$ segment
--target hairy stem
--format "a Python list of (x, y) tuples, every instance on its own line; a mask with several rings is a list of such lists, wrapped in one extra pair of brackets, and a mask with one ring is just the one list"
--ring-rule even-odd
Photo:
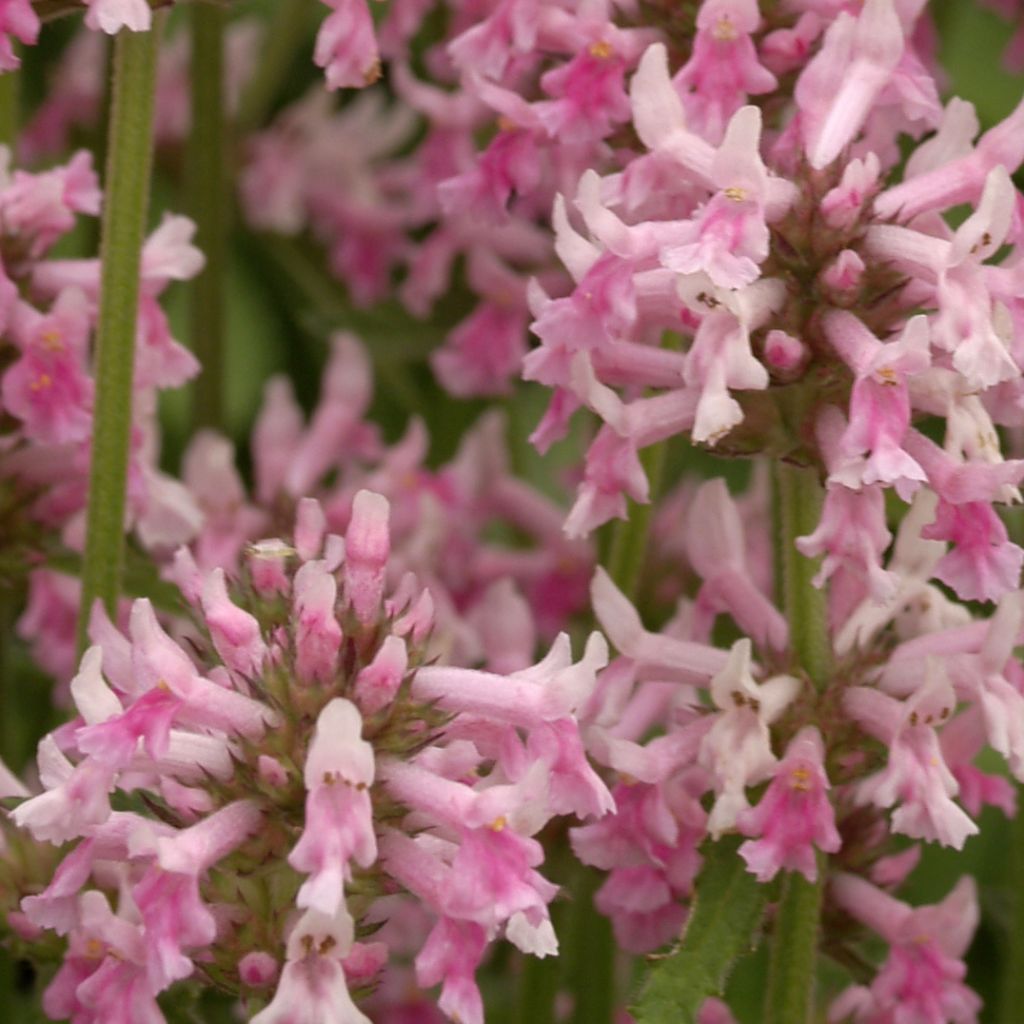
[[(813, 531), (820, 516), (823, 494), (816, 470), (777, 463), (775, 473), (776, 553), (777, 581), (790, 629), (793, 668), (806, 674), (819, 690), (826, 684), (831, 666), (831, 649), (828, 632), (825, 593), (811, 583), (818, 564), (800, 554), (795, 547), (795, 538)], [(774, 925), (764, 1015), (765, 1024), (808, 1024), (815, 1019), (814, 999), (820, 919), (825, 873), (825, 857), (819, 854), (817, 882), (809, 883), (800, 874), (790, 873), (784, 879)]]
[(825, 685), (831, 668), (831, 649), (828, 631), (825, 591), (814, 586), (812, 580), (819, 568), (818, 560), (804, 557), (795, 546), (795, 538), (813, 532), (820, 520), (823, 498), (823, 490), (815, 470), (777, 463), (775, 477), (777, 584), (790, 629), (790, 647), (795, 667), (804, 671), (819, 689)]
[(192, 123), (188, 147), (188, 185), (190, 210), (197, 226), (197, 245), (206, 257), (205, 267), (191, 287), (191, 345), (202, 367), (194, 391), (194, 423), (200, 427), (223, 428), (224, 416), (225, 280), (229, 214), (227, 126), (224, 110), (224, 37), (225, 11), (219, 6), (200, 2), (191, 9), (192, 56), (191, 95)]
[(141, 251), (146, 222), (152, 154), (152, 130), (158, 39), (162, 17), (157, 16), (152, 32), (135, 33), (123, 29), (115, 39), (110, 112), (110, 125), (101, 234), (101, 285), (96, 344), (94, 423), (78, 643), (84, 644), (90, 609), (98, 597), (113, 614), (119, 592), (124, 551), (124, 514), (132, 416), (132, 389)]

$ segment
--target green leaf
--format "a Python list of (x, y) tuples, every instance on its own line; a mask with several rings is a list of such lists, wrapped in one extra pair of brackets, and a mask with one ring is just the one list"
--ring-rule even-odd
[(708, 996), (721, 996), (735, 961), (753, 948), (765, 908), (767, 889), (750, 874), (737, 852), (740, 840), (735, 837), (704, 845), (705, 864), (698, 880), (691, 912), (679, 947), (652, 967), (631, 1011), (638, 1024), (695, 1024), (699, 1010)]

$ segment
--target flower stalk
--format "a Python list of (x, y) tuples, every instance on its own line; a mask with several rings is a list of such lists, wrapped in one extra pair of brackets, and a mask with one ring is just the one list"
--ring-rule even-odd
[(190, 315), (192, 348), (203, 368), (196, 382), (194, 400), (194, 419), (198, 427), (222, 428), (224, 419), (225, 295), (229, 205), (227, 169), (228, 124), (225, 117), (224, 94), (224, 35), (225, 13), (221, 7), (210, 3), (197, 3), (191, 10), (191, 35), (193, 47), (191, 86), (192, 127), (188, 151), (188, 184), (191, 212), (197, 228), (196, 244), (205, 254), (206, 264), (193, 285)]
[(608, 573), (619, 587), (631, 600), (635, 600), (642, 575), (646, 555), (650, 520), (662, 477), (666, 454), (666, 444), (658, 443), (643, 450), (639, 457), (645, 473), (650, 483), (651, 501), (645, 505), (630, 501), (628, 519), (616, 523), (612, 534), (608, 557)]
[[(816, 561), (803, 556), (795, 546), (796, 538), (811, 531), (820, 518), (823, 494), (816, 470), (777, 463), (774, 479), (776, 538), (776, 578), (790, 630), (792, 657), (796, 668), (806, 673), (818, 690), (825, 686), (832, 660), (827, 625), (826, 598), (824, 590), (815, 587), (812, 580), (817, 568)], [(796, 872), (788, 872), (783, 881), (776, 915), (770, 955), (769, 980), (765, 1003), (765, 1024), (807, 1024), (814, 1019), (816, 964), (825, 873), (824, 855), (819, 853), (817, 879), (813, 884)]]
[(115, 39), (110, 111), (110, 127), (101, 236), (101, 286), (96, 345), (96, 390), (86, 538), (79, 623), (79, 645), (83, 644), (90, 611), (97, 597), (113, 613), (120, 587), (124, 547), (124, 515), (132, 421), (132, 386), (142, 241), (146, 224), (152, 159), (152, 132), (158, 40), (162, 19), (158, 16), (151, 31), (137, 34), (123, 29)]
[(0, 143), (8, 147), (12, 154), (12, 162), (15, 155), (18, 132), (20, 121), (20, 76), (16, 71), (0, 75)]

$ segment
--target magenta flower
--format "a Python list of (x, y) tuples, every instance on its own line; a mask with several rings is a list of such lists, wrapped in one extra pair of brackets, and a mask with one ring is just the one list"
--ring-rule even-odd
[(825, 748), (816, 727), (810, 726), (801, 731), (791, 742), (763, 798), (754, 808), (743, 813), (737, 821), (742, 834), (755, 837), (741, 845), (740, 853), (760, 882), (769, 881), (780, 869), (799, 870), (811, 883), (817, 879), (818, 873), (814, 849), (836, 854), (842, 843), (835, 825), (834, 811), (827, 795), (829, 784), (822, 761)]
[(380, 63), (371, 15), (365, 0), (332, 0), (328, 5), (332, 10), (318, 32), (314, 57), (315, 62), (325, 70), (328, 87), (332, 89), (343, 87), (362, 87), (375, 81), (380, 76)]
[(838, 904), (850, 915), (880, 935), (890, 946), (890, 956), (869, 988), (855, 987), (844, 992), (830, 1009), (830, 1020), (864, 1022), (899, 1019), (895, 1014), (927, 1024), (975, 1024), (982, 1001), (962, 983), (967, 969), (961, 960), (979, 920), (974, 881), (966, 876), (939, 904), (914, 909), (876, 888), (865, 880), (841, 873), (833, 882), (831, 890)]

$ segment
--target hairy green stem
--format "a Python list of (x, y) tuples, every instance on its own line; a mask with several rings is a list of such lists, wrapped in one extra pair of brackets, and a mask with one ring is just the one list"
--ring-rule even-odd
[(96, 342), (94, 422), (78, 643), (83, 646), (90, 610), (98, 597), (112, 614), (119, 594), (124, 550), (124, 514), (132, 416), (132, 387), (141, 251), (146, 224), (152, 156), (152, 130), (158, 39), (163, 16), (157, 15), (153, 31), (137, 34), (123, 29), (115, 38), (110, 113), (110, 125), (101, 234), (101, 285)]
[(796, 537), (812, 533), (819, 523), (824, 494), (815, 469), (798, 467), (779, 462), (775, 468), (776, 544), (777, 583), (790, 630), (790, 648), (795, 666), (805, 672), (819, 689), (826, 683), (831, 667), (831, 649), (828, 631), (825, 590), (814, 587), (812, 580), (819, 568), (818, 560), (804, 557), (795, 546)]
[(783, 880), (780, 899), (774, 921), (764, 1019), (765, 1024), (807, 1024), (818, 1019), (815, 1014), (816, 967), (823, 888), (823, 870), (820, 864), (817, 883), (810, 883), (799, 873), (789, 872)]
[(221, 7), (201, 2), (191, 8), (192, 57), (191, 92), (192, 127), (188, 147), (188, 184), (190, 209), (197, 226), (196, 243), (206, 257), (205, 267), (191, 286), (191, 345), (202, 367), (194, 391), (194, 422), (199, 427), (223, 428), (224, 415), (225, 286), (229, 213), (227, 125), (224, 110), (224, 36), (225, 12)]
[[(790, 630), (790, 646), (794, 670), (804, 672), (819, 690), (826, 685), (831, 667), (831, 649), (828, 631), (825, 593), (811, 583), (817, 568), (816, 562), (801, 555), (795, 547), (795, 538), (813, 531), (820, 517), (823, 493), (816, 470), (779, 463), (775, 466), (776, 560), (778, 583)], [(774, 923), (764, 1017), (765, 1024), (808, 1024), (815, 1019), (814, 997), (821, 908), (825, 873), (825, 857), (818, 855), (818, 880), (812, 884), (797, 873), (786, 874)]]

